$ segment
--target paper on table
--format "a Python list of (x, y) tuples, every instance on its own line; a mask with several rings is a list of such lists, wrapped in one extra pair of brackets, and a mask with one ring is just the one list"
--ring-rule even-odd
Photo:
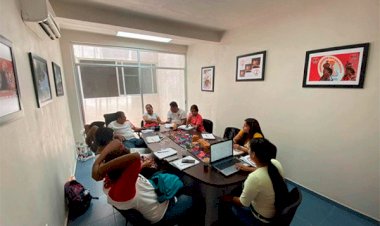
[(170, 128), (173, 128), (174, 124), (172, 123), (167, 123), (163, 126), (168, 129)]
[(142, 133), (146, 133), (153, 132), (155, 131), (151, 129), (144, 129), (146, 130), (141, 130)]
[(241, 160), (245, 163), (251, 166), (256, 167), (256, 164), (250, 159), (250, 155), (248, 155), (240, 157), (240, 161)]
[[(200, 162), (191, 156), (186, 156), (186, 157), (179, 159), (175, 161), (170, 162), (170, 164), (174, 166), (180, 170), (183, 170), (193, 166), (199, 163)], [(194, 162), (192, 163), (183, 163), (182, 161), (183, 159), (194, 160)]]
[(170, 156), (177, 154), (177, 151), (175, 149), (169, 148), (165, 148), (167, 149), (163, 149), (159, 151), (155, 151), (154, 154), (157, 158), (161, 160), (162, 159), (167, 157)]
[(234, 157), (236, 155), (241, 155), (245, 153), (244, 151), (236, 149), (233, 149), (233, 153)]
[(201, 134), (203, 139), (207, 139), (211, 140), (216, 139), (214, 135), (210, 133), (205, 133)]
[(189, 130), (193, 129), (193, 127), (189, 125), (190, 126), (182, 125), (177, 127), (180, 129), (185, 130)]
[(157, 135), (153, 136), (146, 137), (147, 144), (148, 143), (153, 143), (160, 142), (160, 137)]

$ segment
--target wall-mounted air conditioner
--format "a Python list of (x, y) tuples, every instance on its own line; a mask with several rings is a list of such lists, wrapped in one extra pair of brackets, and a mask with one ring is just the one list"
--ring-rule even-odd
[(21, 6), (21, 11), (22, 17), (26, 25), (32, 29), (39, 37), (43, 38), (47, 36), (52, 40), (60, 38), (61, 36), (59, 27), (54, 18), (55, 14), (48, 0), (20, 0)]

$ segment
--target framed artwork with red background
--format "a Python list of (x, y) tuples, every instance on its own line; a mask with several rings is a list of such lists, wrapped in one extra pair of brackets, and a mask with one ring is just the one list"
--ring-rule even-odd
[(305, 65), (304, 72), (303, 87), (312, 87), (335, 88), (363, 88), (366, 66), (369, 47), (369, 43), (365, 43), (361, 44), (351, 45), (308, 51), (306, 53)]

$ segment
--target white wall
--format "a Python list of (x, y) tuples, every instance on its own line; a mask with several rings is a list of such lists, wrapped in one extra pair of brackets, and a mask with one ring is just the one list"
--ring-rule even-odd
[[(17, 119), (0, 125), (0, 140), (1, 146), (0, 169), (0, 225), (63, 225), (65, 218), (65, 210), (63, 186), (67, 179), (73, 172), (75, 164), (75, 146), (68, 106), (67, 93), (65, 88), (65, 95), (61, 97), (56, 97), (51, 64), (52, 61), (62, 66), (61, 54), (59, 42), (48, 39), (44, 41), (40, 39), (22, 23), (19, 1), (9, 0), (0, 0), (0, 34), (13, 42), (13, 49), (22, 99), (23, 115)], [(28, 55), (29, 51), (47, 60), (52, 91), (53, 101), (42, 108), (37, 107)], [(65, 71), (61, 67), (63, 76), (65, 76)]]
[[(261, 19), (240, 29), (228, 31), (219, 45), (190, 45), (188, 52), (188, 87), (189, 104), (198, 103), (201, 115), (214, 121), (216, 134), (222, 135), (225, 127), (229, 126), (242, 127), (244, 118), (253, 117), (259, 120), (265, 135), (278, 146), (278, 158), (284, 166), (288, 178), (314, 191), (371, 217), (380, 219), (379, 205), (380, 201), (379, 171), (379, 64), (380, 60), (379, 23), (379, 0), (348, 1), (344, 0), (334, 1), (320, 0), (322, 1), (290, 1), (270, 11), (264, 11), (259, 15), (251, 15)], [(365, 80), (364, 89), (302, 88), (303, 71), (306, 51), (330, 47), (361, 43), (371, 42)], [(267, 50), (265, 81), (235, 82), (236, 56)], [(200, 67), (216, 65), (215, 86), (215, 93), (200, 92)]]
[(76, 141), (81, 141), (82, 137), (80, 132), (83, 128), (83, 121), (81, 115), (81, 111), (80, 102), (78, 98), (77, 91), (78, 82), (75, 77), (73, 52), (72, 45), (74, 44), (83, 43), (97, 45), (123, 47), (153, 50), (165, 52), (185, 54), (187, 50), (187, 46), (180, 45), (161, 43), (148, 42), (146, 41), (129, 39), (91, 33), (68, 30), (63, 30), (63, 36), (60, 40), (63, 60), (63, 65), (65, 70), (66, 76), (65, 80), (69, 98), (70, 112), (72, 118), (73, 130)]

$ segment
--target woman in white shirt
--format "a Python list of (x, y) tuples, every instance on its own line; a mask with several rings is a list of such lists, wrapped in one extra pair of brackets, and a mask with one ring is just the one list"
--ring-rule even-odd
[(271, 221), (286, 205), (288, 191), (283, 176), (283, 169), (280, 163), (276, 160), (271, 158), (271, 154), (276, 147), (268, 140), (264, 138), (255, 138), (251, 141), (250, 148), (250, 159), (255, 162), (257, 167), (256, 170), (249, 174), (244, 184), (244, 187), (240, 197), (227, 195), (221, 199), (226, 203), (227, 209), (231, 212), (223, 213), (232, 216), (232, 221), (240, 221), (239, 223), (243, 225), (260, 225), (271, 222)]

